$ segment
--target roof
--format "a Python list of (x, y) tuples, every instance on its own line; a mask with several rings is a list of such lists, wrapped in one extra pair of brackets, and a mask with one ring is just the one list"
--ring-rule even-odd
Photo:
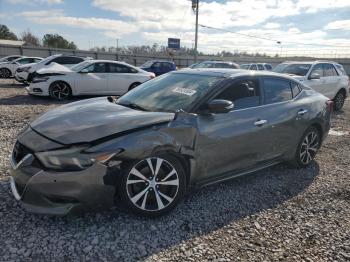
[(285, 61), (281, 63), (288, 64), (307, 64), (322, 63), (335, 63), (337, 62), (326, 60), (316, 60), (312, 61)]
[(26, 43), (23, 41), (10, 40), (0, 39), (0, 44), (7, 45), (18, 46), (22, 46)]
[(290, 79), (295, 80), (295, 79), (287, 75), (273, 72), (269, 71), (257, 71), (253, 70), (235, 69), (220, 69), (222, 68), (215, 69), (201, 68), (199, 69), (185, 69), (178, 71), (173, 71), (173, 73), (195, 74), (200, 75), (215, 76), (220, 77), (231, 78), (243, 76), (270, 76), (281, 77)]

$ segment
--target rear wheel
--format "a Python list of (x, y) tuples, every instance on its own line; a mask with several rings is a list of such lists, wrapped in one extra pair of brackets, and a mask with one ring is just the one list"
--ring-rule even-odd
[(1, 68), (0, 71), (0, 78), (10, 78), (11, 76), (11, 71), (9, 69), (5, 68)]
[(186, 179), (184, 170), (180, 162), (175, 157), (166, 155), (160, 155), (147, 158), (130, 165), (127, 172), (122, 178), (118, 189), (122, 202), (127, 209), (139, 215), (148, 216), (157, 216), (165, 214), (175, 207), (177, 203), (183, 196), (186, 190)]
[(294, 159), (292, 163), (295, 167), (299, 167), (299, 168), (308, 166), (313, 160), (315, 157), (321, 144), (321, 142), (320, 133), (318, 129), (314, 127), (310, 127), (304, 134), (302, 137), (297, 149), (296, 152)]
[(58, 81), (51, 84), (49, 90), (50, 97), (59, 100), (63, 100), (67, 99), (71, 97), (72, 93), (70, 86), (66, 83), (62, 81)]
[(334, 109), (335, 111), (339, 111), (343, 106), (345, 101), (345, 95), (344, 90), (343, 92), (342, 90), (338, 92), (334, 99)]

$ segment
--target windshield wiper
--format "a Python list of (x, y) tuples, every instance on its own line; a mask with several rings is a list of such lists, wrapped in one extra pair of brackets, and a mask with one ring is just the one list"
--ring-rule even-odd
[(117, 103), (120, 105), (131, 108), (132, 109), (144, 111), (150, 111), (141, 106), (134, 103), (125, 103), (127, 104), (121, 103)]

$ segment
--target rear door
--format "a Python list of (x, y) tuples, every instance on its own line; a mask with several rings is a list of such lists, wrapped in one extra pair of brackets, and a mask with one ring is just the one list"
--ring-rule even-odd
[(115, 63), (109, 63), (108, 86), (108, 90), (109, 94), (117, 95), (121, 95), (127, 92), (132, 84), (135, 83), (141, 83), (143, 82), (140, 78), (137, 70), (133, 68), (126, 65)]
[(264, 154), (267, 159), (278, 159), (290, 153), (291, 150), (294, 150), (296, 142), (304, 131), (305, 124), (302, 120), (308, 117), (308, 106), (294, 101), (294, 98), (299, 95), (301, 89), (297, 83), (283, 78), (273, 77), (261, 77), (260, 81), (263, 92), (263, 105), (260, 110), (264, 112), (264, 117), (268, 124), (268, 128), (260, 134), (267, 139), (265, 144), (266, 146)]
[(108, 77), (108, 73), (107, 71), (108, 67), (107, 63), (98, 62), (92, 64), (85, 68), (86, 72), (79, 72), (75, 74), (75, 89), (78, 94), (83, 94), (87, 95), (91, 94), (102, 95), (110, 93), (107, 86)]

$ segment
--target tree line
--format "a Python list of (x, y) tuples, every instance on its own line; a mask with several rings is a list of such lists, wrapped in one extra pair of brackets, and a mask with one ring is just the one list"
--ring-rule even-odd
[(5, 25), (0, 25), (0, 39), (11, 40), (20, 40), (24, 42), (24, 45), (31, 46), (36, 46), (40, 47), (40, 46), (52, 48), (72, 49), (76, 50), (77, 48), (76, 44), (74, 42), (70, 42), (60, 35), (58, 34), (45, 34), (42, 39), (40, 39), (28, 30), (22, 32), (21, 36), (19, 37), (14, 33)]

